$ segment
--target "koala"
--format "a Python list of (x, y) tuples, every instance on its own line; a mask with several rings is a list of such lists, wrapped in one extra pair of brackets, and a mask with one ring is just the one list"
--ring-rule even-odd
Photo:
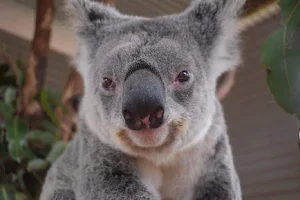
[(241, 200), (241, 193), (239, 179), (235, 169), (222, 108), (216, 96), (216, 85), (218, 77), (224, 72), (240, 64), (241, 60), (238, 45), (238, 25), (237, 21), (246, 0), (194, 0), (182, 13), (152, 18), (124, 15), (113, 8), (95, 1), (83, 0), (68, 0), (66, 5), (70, 8), (75, 24), (75, 28), (78, 44), (78, 53), (74, 62), (84, 81), (84, 93), (80, 107), (77, 133), (69, 144), (64, 152), (48, 171), (40, 199), (45, 200), (194, 200)]

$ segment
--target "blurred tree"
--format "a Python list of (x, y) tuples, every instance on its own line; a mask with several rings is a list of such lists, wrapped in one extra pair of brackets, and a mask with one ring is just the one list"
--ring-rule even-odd
[(47, 62), (49, 50), (49, 43), (51, 36), (51, 28), (54, 16), (55, 4), (54, 0), (37, 0), (36, 13), (36, 17), (35, 30), (34, 37), (31, 44), (31, 47), (26, 69), (25, 81), (22, 89), (21, 102), (21, 110), (22, 114), (26, 116), (30, 116), (35, 114), (41, 111), (39, 104), (34, 100), (34, 97), (38, 91), (42, 89), (44, 85), (47, 66)]
[(300, 0), (285, 0), (278, 3), (281, 9), (282, 25), (279, 30), (272, 33), (266, 40), (262, 49), (261, 59), (266, 68), (267, 74), (267, 80), (269, 87), (277, 102), (286, 112), (296, 115), (300, 122), (300, 70), (299, 66), (300, 60)]

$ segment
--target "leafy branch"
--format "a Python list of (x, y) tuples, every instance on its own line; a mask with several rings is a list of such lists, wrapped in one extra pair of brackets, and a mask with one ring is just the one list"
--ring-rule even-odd
[(287, 112), (291, 114), (295, 114), (300, 121), (300, 46), (300, 0), (283, 0), (278, 3), (281, 9), (282, 19), (282, 27), (268, 37), (264, 44), (261, 57), (267, 71), (267, 81), (270, 89), (279, 105)]

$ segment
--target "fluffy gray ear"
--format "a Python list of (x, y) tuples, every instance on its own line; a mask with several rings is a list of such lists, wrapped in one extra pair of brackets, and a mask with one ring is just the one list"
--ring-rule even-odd
[(102, 4), (102, 3), (90, 0), (66, 0), (66, 8), (70, 16), (73, 21), (76, 34), (77, 38), (78, 50), (77, 55), (73, 59), (73, 64), (81, 74), (84, 80), (87, 76), (89, 63), (89, 57), (96, 46), (100, 44), (102, 40), (106, 37), (107, 33), (107, 26), (112, 25), (116, 25), (130, 17), (128, 17), (120, 13), (112, 7)]
[(74, 20), (77, 35), (82, 39), (91, 39), (97, 37), (97, 31), (101, 30), (103, 26), (120, 22), (120, 21), (126, 17), (117, 11), (112, 7), (102, 4), (102, 3), (90, 0), (66, 0), (67, 5), (66, 6), (71, 16)]
[(65, 6), (67, 13), (72, 21), (73, 22), (77, 38), (77, 44), (78, 46), (77, 55), (73, 57), (72, 61), (72, 65), (75, 66), (82, 76), (84, 81), (84, 85), (86, 86), (86, 82), (85, 80), (87, 76), (89, 67), (89, 57), (91, 53), (91, 49), (93, 49), (95, 45), (99, 44), (100, 40), (105, 37), (104, 31), (102, 30), (106, 24), (114, 23), (123, 16), (115, 10), (115, 9), (98, 2), (95, 2), (91, 0), (65, 0)]
[(240, 54), (237, 46), (238, 40), (238, 24), (237, 19), (242, 10), (245, 0), (194, 0), (184, 13), (188, 20), (188, 28), (198, 43), (203, 55), (210, 63), (210, 68), (215, 77), (217, 77), (225, 71), (235, 67), (240, 63)]

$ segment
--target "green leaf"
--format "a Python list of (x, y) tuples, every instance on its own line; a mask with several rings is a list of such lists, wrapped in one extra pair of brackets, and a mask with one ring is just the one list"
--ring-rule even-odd
[(7, 135), (9, 146), (9, 152), (12, 158), (18, 162), (21, 162), (22, 159), (29, 158), (33, 158), (35, 157), (28, 147), (25, 138), (26, 132), (27, 134), (28, 128), (26, 122), (17, 118), (15, 118), (7, 122)]
[(28, 162), (27, 169), (30, 172), (37, 171), (46, 169), (48, 167), (48, 163), (45, 160), (38, 158), (31, 160)]
[(66, 142), (62, 141), (57, 141), (53, 146), (46, 158), (46, 161), (50, 162), (48, 163), (53, 163), (63, 152), (67, 144)]
[(17, 96), (17, 92), (16, 88), (12, 87), (8, 87), (5, 92), (4, 97), (4, 102), (7, 104), (11, 104), (15, 101)]
[(21, 144), (18, 142), (13, 141), (9, 142), (9, 148), (10, 156), (16, 161), (20, 163), (23, 159), (31, 159), (35, 157), (35, 156), (27, 146), (21, 143)]
[(13, 114), (14, 110), (12, 105), (11, 104), (7, 104), (3, 101), (0, 101), (0, 115), (4, 117), (6, 121), (7, 120), (8, 120), (12, 118), (13, 116)]
[(9, 193), (5, 186), (3, 185), (1, 185), (0, 197), (2, 197), (0, 199), (3, 200), (1, 199), (6, 200), (10, 200), (9, 197)]
[(53, 135), (51, 133), (38, 130), (32, 130), (27, 133), (26, 138), (29, 141), (38, 141), (46, 145), (51, 145), (56, 141), (56, 137)]
[(42, 128), (46, 131), (54, 135), (55, 135), (55, 134), (57, 130), (57, 126), (50, 122), (51, 121), (43, 120), (40, 125), (41, 125), (41, 129)]
[(20, 168), (19, 170), (18, 168), (17, 175), (18, 182), (22, 190), (24, 191), (26, 190), (26, 186), (24, 180), (25, 169), (24, 168)]
[(11, 120), (7, 123), (7, 127), (8, 135), (7, 135), (9, 140), (19, 141), (23, 139), (24, 139), (25, 135), (28, 130), (28, 129), (27, 125), (25, 121), (16, 117), (12, 120)]
[(299, 22), (300, 14), (299, 10), (300, 8), (300, 1), (298, 0), (281, 0), (283, 1), (279, 1), (279, 5), (281, 9), (282, 20), (284, 24), (284, 25), (293, 26), (299, 26)]
[(17, 59), (16, 62), (16, 66), (20, 69), (25, 72), (25, 65), (23, 61), (21, 60), (23, 59)]
[(60, 101), (61, 96), (59, 92), (50, 90), (48, 89), (46, 89), (48, 96), (49, 102), (53, 104), (55, 104)]
[(27, 195), (23, 193), (17, 192), (16, 192), (14, 196), (15, 198), (15, 200), (25, 200), (29, 199)]
[(53, 123), (57, 126), (59, 123), (54, 111), (55, 107), (53, 105), (53, 101), (55, 101), (57, 97), (58, 98), (55, 94), (56, 93), (50, 92), (46, 89), (42, 89), (38, 95), (39, 97), (39, 102), (41, 103), (42, 107), (46, 113), (49, 118), (50, 118), (52, 123)]
[(282, 14), (283, 26), (277, 31), (269, 36), (265, 42), (262, 51), (262, 60), (267, 70), (267, 81), (270, 89), (279, 105), (286, 111), (297, 116), (300, 121), (300, 69), (299, 65), (300, 61), (300, 0), (284, 0), (279, 3), (282, 10)]
[(0, 186), (0, 200), (27, 200), (29, 199), (27, 195), (18, 191), (17, 190), (15, 185), (9, 184), (3, 184), (3, 182)]

